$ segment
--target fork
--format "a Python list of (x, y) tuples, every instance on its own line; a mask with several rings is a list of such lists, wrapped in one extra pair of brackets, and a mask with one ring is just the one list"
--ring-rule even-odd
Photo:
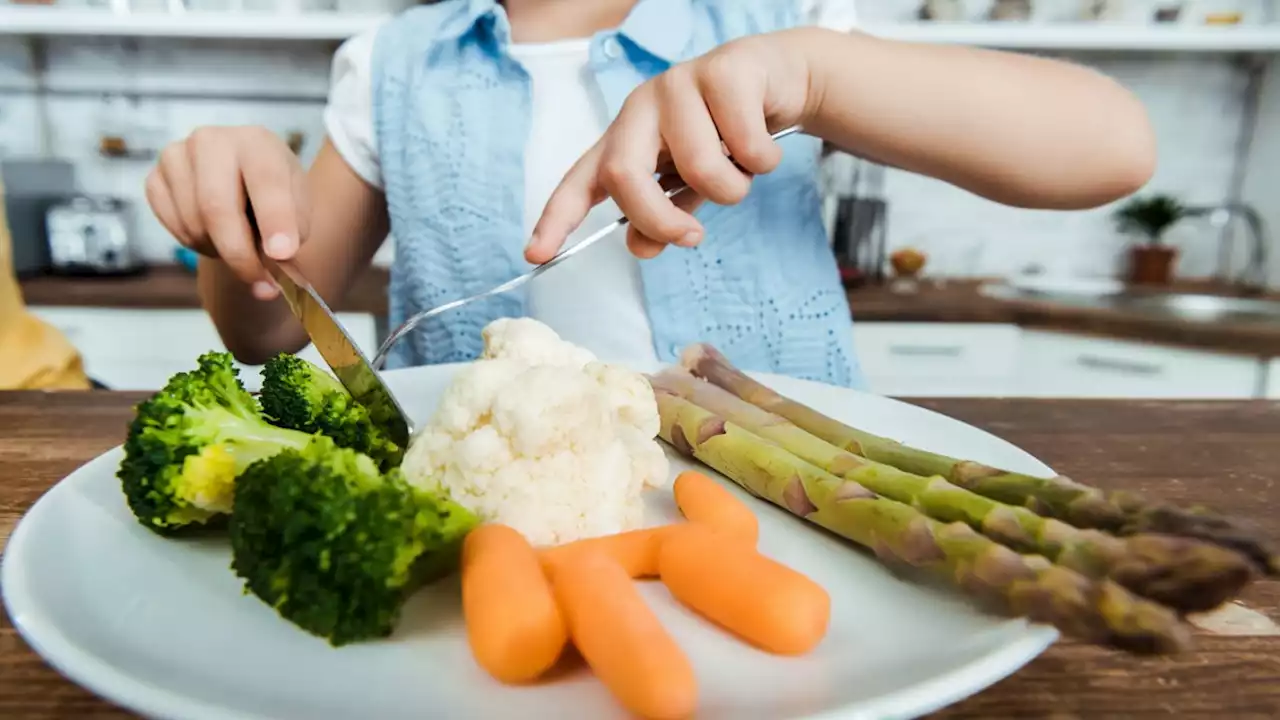
[[(399, 325), (382, 343), (372, 361), (373, 369), (382, 369), (392, 347), (401, 339), (424, 321), (476, 301), (514, 290), (541, 274), (568, 260), (629, 223), (628, 219), (624, 216), (577, 243), (563, 249), (551, 259), (533, 268), (529, 271), (488, 290), (465, 298), (451, 301), (430, 309), (418, 312)], [(792, 126), (771, 134), (775, 141), (801, 131), (799, 126)], [(687, 184), (680, 183), (665, 192), (666, 198), (671, 198), (688, 189)]]

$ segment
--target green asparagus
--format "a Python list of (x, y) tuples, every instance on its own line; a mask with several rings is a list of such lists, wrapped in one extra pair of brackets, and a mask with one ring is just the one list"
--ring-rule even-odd
[(1038, 514), (1058, 519), (1080, 528), (1098, 529), (1126, 536), (1154, 533), (1179, 536), (1218, 545), (1246, 556), (1262, 574), (1280, 576), (1280, 552), (1254, 529), (1201, 508), (1189, 510), (1151, 503), (1127, 492), (1105, 492), (1060, 476), (1045, 478), (1016, 473), (919, 449), (848, 426), (769, 389), (732, 366), (724, 356), (708, 344), (698, 344), (685, 349), (681, 364), (696, 376), (714, 384), (756, 406), (784, 418), (817, 437), (857, 455), (918, 475), (944, 477), (958, 486), (1003, 503), (1027, 507)]
[(790, 454), (786, 450), (672, 394), (660, 391), (656, 393), (661, 420), (661, 437), (683, 454), (696, 458), (749, 491), (805, 519), (869, 549), (887, 563), (899, 563), (924, 569), (946, 578), (979, 600), (999, 607), (1004, 613), (1050, 624), (1071, 637), (1141, 653), (1173, 653), (1190, 645), (1190, 631), (1172, 610), (1137, 597), (1109, 580), (1093, 580), (1037, 556), (1022, 555), (981, 535), (963, 523), (941, 523), (905, 504), (883, 498), (852, 480), (841, 479)]
[(795, 425), (681, 369), (669, 369), (650, 377), (652, 387), (678, 396), (784, 448), (792, 454), (836, 476), (856, 482), (881, 496), (913, 506), (929, 517), (942, 522), (963, 522), (982, 534), (1017, 551), (1040, 555), (1091, 578), (1109, 578), (1136, 593), (1186, 613), (1211, 610), (1237, 594), (1254, 576), (1252, 565), (1238, 553), (1209, 544), (1168, 535), (1143, 534), (1121, 539), (1097, 530), (1083, 530), (1053, 519), (1044, 518), (1025, 508), (1003, 504), (954, 485), (941, 476), (925, 477), (859, 457), (826, 442)]

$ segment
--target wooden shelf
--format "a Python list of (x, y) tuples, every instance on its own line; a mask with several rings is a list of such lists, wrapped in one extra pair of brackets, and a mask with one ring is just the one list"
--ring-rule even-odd
[(1029, 23), (923, 23), (875, 24), (862, 28), (867, 32), (881, 37), (914, 42), (969, 45), (1011, 50), (1153, 52), (1280, 52), (1280, 26), (1269, 25), (1204, 27), (1142, 25), (1111, 25), (1063, 23), (1051, 24)]
[[(906, 41), (979, 46), (1014, 50), (1152, 52), (1280, 52), (1280, 25), (1256, 25), (1209, 27), (1068, 23), (961, 23), (921, 22), (917, 23), (875, 23), (862, 28), (873, 35)], [(59, 37), (64, 36), (136, 37), (211, 39), (257, 39), (291, 41), (340, 41), (379, 24), (386, 15), (318, 12), (295, 15), (244, 12), (240, 13), (192, 12), (180, 14), (138, 12), (124, 15), (105, 10), (20, 6), (0, 7), (0, 35)]]
[(195, 12), (172, 14), (159, 12), (115, 13), (107, 10), (73, 9), (50, 7), (0, 7), (0, 35), (55, 37), (99, 36), (104, 37), (291, 40), (296, 41), (340, 41), (374, 26), (384, 19), (385, 15), (320, 12), (295, 15), (265, 13)]

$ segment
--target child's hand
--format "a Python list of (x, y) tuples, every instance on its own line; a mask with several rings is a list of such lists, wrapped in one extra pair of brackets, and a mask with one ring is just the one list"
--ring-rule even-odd
[[(731, 163), (725, 151), (750, 174), (770, 173), (781, 160), (781, 152), (770, 133), (801, 121), (811, 103), (809, 77), (804, 55), (796, 45), (804, 40), (802, 30), (744, 38), (720, 47), (703, 56), (673, 67), (634, 90), (602, 138), (573, 166), (549, 200), (525, 255), (531, 263), (543, 263), (554, 255), (592, 207), (610, 196), (630, 222), (627, 241), (632, 253), (643, 258), (655, 257), (668, 243), (691, 247), (702, 241), (703, 229), (691, 213), (704, 198), (723, 205), (737, 204), (747, 195), (752, 177)], [(674, 171), (691, 188), (669, 200), (654, 173)]]
[(221, 259), (237, 278), (252, 286), (254, 295), (261, 300), (275, 299), (279, 292), (259, 260), (259, 248), (246, 215), (247, 199), (251, 199), (266, 256), (283, 261), (294, 257), (305, 231), (302, 225), (304, 175), (298, 159), (282, 139), (263, 127), (209, 127), (197, 129), (187, 138), (167, 146), (146, 181), (146, 197), (157, 218), (182, 245), (207, 256)]

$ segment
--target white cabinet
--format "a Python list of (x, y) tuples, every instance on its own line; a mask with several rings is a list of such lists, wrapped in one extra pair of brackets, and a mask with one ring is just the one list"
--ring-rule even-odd
[(1270, 381), (1266, 380), (1267, 364), (1258, 357), (1179, 348), (1171, 346), (1027, 329), (1003, 324), (915, 323), (854, 323), (854, 341), (868, 387), (875, 393), (904, 397), (949, 396), (991, 397), (1130, 398), (1254, 398), (1266, 390), (1270, 396), (1280, 398), (1280, 360), (1270, 362)]
[(940, 396), (997, 396), (1010, 394), (1015, 385), (1020, 329), (1014, 325), (999, 324), (854, 322), (854, 343), (864, 375), (871, 390), (881, 394), (909, 397)]
[[(225, 349), (210, 319), (202, 310), (124, 309), (37, 306), (29, 308), (32, 313), (60, 330), (82, 355), (88, 375), (114, 390), (153, 390), (159, 388), (173, 374), (193, 367), (197, 357), (207, 351)], [(377, 338), (374, 319), (371, 315), (340, 313), (339, 318), (362, 351), (369, 355), (376, 351)], [(242, 377), (250, 390), (258, 387), (258, 367), (240, 365)], [(308, 346), (300, 355), (323, 366), (323, 362), (315, 348)]]
[(1263, 367), (1259, 358), (1060, 333), (1024, 330), (1022, 334), (1017, 387), (1017, 395), (1047, 397), (1200, 398), (1255, 398), (1261, 386)]

